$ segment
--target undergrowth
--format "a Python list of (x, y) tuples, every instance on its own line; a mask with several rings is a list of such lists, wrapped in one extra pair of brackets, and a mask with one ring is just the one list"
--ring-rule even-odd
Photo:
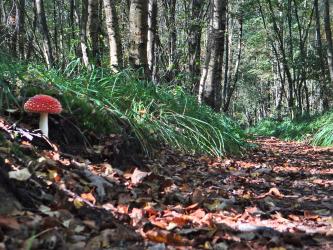
[(296, 140), (303, 141), (305, 140), (309, 142), (313, 145), (322, 146), (333, 146), (333, 110), (332, 110), (323, 114), (310, 117), (301, 118), (294, 120), (287, 119), (281, 122), (273, 119), (268, 119), (260, 121), (257, 125), (249, 130), (251, 133), (264, 136), (275, 136), (287, 140)]
[(188, 152), (198, 152), (216, 156), (239, 153), (244, 145), (244, 133), (232, 120), (220, 114), (214, 113), (210, 108), (198, 104), (195, 98), (187, 94), (181, 87), (159, 87), (144, 80), (140, 80), (140, 72), (135, 72), (131, 70), (125, 70), (112, 75), (107, 69), (95, 68), (89, 71), (82, 68), (79, 60), (71, 62), (64, 70), (47, 69), (43, 66), (32, 64), (23, 64), (0, 59), (0, 76), (1, 92), (0, 101), (7, 104), (0, 106), (1, 111), (22, 107), (22, 102), (34, 94), (40, 93), (49, 94), (59, 97), (67, 114), (75, 116), (81, 128), (99, 133), (124, 133), (132, 135), (138, 141), (145, 152), (150, 153), (162, 142)]

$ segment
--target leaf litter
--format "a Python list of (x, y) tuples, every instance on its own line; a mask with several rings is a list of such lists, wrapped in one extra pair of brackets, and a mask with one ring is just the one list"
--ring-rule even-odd
[[(112, 155), (112, 149), (117, 148), (116, 153), (120, 151), (117, 144), (122, 140), (114, 135), (95, 146), (89, 153), (72, 155), (62, 150), (38, 132), (12, 126), (6, 122), (4, 118), (0, 118), (1, 147), (0, 152), (0, 242), (0, 249), (148, 249), (152, 250), (177, 249), (333, 249), (333, 149), (313, 147), (303, 143), (281, 141), (275, 138), (257, 138), (254, 142), (259, 146), (240, 158), (215, 159), (204, 156), (186, 154), (172, 150), (166, 147), (157, 152), (153, 159), (142, 158), (140, 162), (133, 162), (119, 166), (104, 155)], [(132, 152), (122, 152), (122, 156), (132, 156)]]

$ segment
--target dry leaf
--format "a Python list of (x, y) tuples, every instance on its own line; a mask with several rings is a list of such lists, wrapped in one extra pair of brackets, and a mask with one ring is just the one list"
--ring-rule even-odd
[(146, 172), (140, 171), (137, 167), (132, 174), (131, 177), (131, 182), (136, 185), (137, 184), (141, 183), (145, 177), (149, 176), (152, 173), (150, 172)]
[(14, 171), (12, 171), (8, 172), (9, 178), (18, 180), (19, 181), (23, 181), (28, 180), (31, 176), (31, 174), (28, 169), (29, 168), (25, 168), (20, 170)]

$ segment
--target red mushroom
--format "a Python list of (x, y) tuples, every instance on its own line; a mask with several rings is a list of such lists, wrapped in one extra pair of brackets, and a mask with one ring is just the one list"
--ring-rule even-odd
[(24, 110), (28, 112), (39, 113), (40, 113), (40, 116), (39, 127), (45, 136), (48, 136), (48, 114), (57, 114), (61, 112), (62, 111), (62, 107), (59, 101), (56, 99), (50, 96), (46, 95), (36, 95), (27, 100), (29, 101), (24, 104)]

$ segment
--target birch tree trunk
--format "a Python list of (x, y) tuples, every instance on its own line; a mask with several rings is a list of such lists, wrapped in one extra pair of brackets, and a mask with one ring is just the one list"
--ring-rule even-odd
[(130, 28), (129, 47), (129, 62), (131, 66), (135, 69), (143, 68), (144, 71), (147, 77), (148, 76), (148, 72), (147, 49), (147, 31), (148, 29), (147, 24), (148, 18), (147, 14), (148, 10), (148, 0), (132, 0), (130, 5), (129, 24)]
[(148, 62), (149, 70), (151, 74), (151, 78), (152, 80), (156, 80), (157, 67), (156, 60), (157, 59), (155, 54), (156, 48), (157, 25), (157, 0), (149, 0), (148, 7), (148, 29), (147, 50), (147, 58)]
[(200, 82), (199, 90), (199, 94), (198, 98), (199, 102), (204, 103), (208, 105), (216, 111), (219, 112), (221, 108), (221, 90), (222, 70), (222, 66), (224, 50), (225, 35), (226, 19), (226, 14), (227, 0), (211, 0), (211, 16), (207, 47), (206, 50), (206, 54), (205, 63), (203, 67)]
[(43, 38), (43, 50), (45, 59), (47, 64), (49, 68), (54, 64), (52, 48), (50, 37), (50, 36), (46, 20), (46, 19), (43, 0), (35, 0), (36, 11), (38, 20), (38, 26)]
[(105, 13), (106, 24), (108, 36), (109, 48), (109, 53), (110, 67), (113, 71), (117, 72), (123, 65), (122, 60), (122, 55), (121, 40), (119, 28), (118, 23), (118, 19), (115, 7), (115, 1), (113, 0), (103, 0), (104, 7)]

